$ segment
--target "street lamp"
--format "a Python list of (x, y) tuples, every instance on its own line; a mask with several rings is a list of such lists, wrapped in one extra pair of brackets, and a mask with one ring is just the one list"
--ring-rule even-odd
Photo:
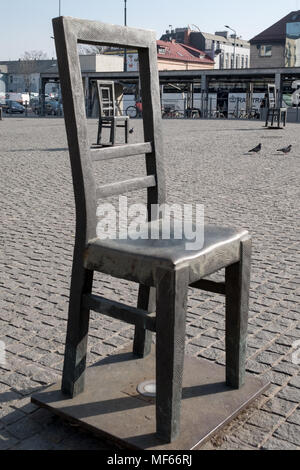
[(193, 26), (200, 32), (201, 32), (200, 28), (196, 25), (195, 24), (191, 24), (191, 26)]
[[(124, 0), (124, 25), (126, 28), (127, 24), (127, 0)], [(125, 47), (124, 52), (124, 71), (127, 72), (127, 50)]]
[(59, 18), (61, 15), (61, 0), (59, 0)]
[(127, 0), (124, 0), (124, 25), (127, 26)]
[(234, 32), (234, 64), (233, 68), (236, 68), (236, 43), (237, 33), (234, 29), (227, 25), (225, 25), (225, 28), (229, 29)]

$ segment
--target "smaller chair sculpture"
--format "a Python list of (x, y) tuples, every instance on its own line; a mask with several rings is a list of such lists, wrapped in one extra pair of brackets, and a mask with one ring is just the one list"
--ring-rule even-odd
[[(116, 111), (115, 100), (115, 96), (114, 81), (107, 81), (97, 80), (96, 83), (97, 87), (97, 91), (99, 103), (99, 119), (97, 139), (97, 145), (110, 146), (114, 146), (116, 138), (116, 131), (117, 127), (121, 127), (125, 129), (125, 143), (128, 143), (129, 131), (129, 116), (118, 116)], [(103, 144), (101, 141), (102, 137), (102, 128), (110, 128), (110, 140), (107, 144)]]
[[(268, 85), (268, 107), (266, 116), (266, 120), (265, 127), (281, 129), (280, 125), (286, 126), (287, 112), (287, 108), (278, 107), (277, 91), (275, 85)], [(277, 127), (273, 124), (277, 122)], [(268, 125), (270, 121), (270, 126)]]
[[(277, 128), (282, 128), (281, 123), (284, 128), (286, 125), (287, 113), (287, 109), (285, 108), (268, 108), (267, 112), (266, 121), (265, 127), (274, 128), (276, 128), (273, 123), (277, 123)], [(270, 121), (270, 125), (269, 127), (269, 123)]]

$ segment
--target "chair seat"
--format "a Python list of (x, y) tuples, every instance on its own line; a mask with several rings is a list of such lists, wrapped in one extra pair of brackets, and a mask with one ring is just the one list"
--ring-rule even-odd
[(106, 121), (110, 122), (115, 120), (116, 121), (129, 121), (129, 116), (101, 116), (101, 118), (100, 118), (102, 122), (105, 121)]
[(159, 239), (143, 239), (152, 231), (154, 222), (149, 222), (142, 227), (140, 232), (145, 236), (135, 240), (129, 236), (125, 239), (108, 239), (104, 240), (98, 238), (90, 240), (86, 249), (84, 258), (85, 262), (85, 268), (109, 274), (115, 277), (126, 279), (152, 286), (156, 283), (156, 268), (161, 267), (168, 269), (174, 269), (188, 265), (190, 273), (189, 283), (192, 283), (222, 268), (239, 261), (240, 257), (240, 242), (249, 235), (246, 230), (209, 225), (204, 225), (204, 242), (194, 250), (187, 249), (187, 243), (193, 243), (186, 238), (176, 239), (174, 235), (178, 226), (177, 222), (171, 228), (170, 239), (161, 239), (162, 227), (159, 227)]

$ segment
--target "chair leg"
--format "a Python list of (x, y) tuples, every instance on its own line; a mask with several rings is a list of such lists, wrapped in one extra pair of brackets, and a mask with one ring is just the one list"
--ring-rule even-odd
[(125, 119), (125, 143), (127, 144), (129, 141), (129, 120), (127, 119)]
[[(133, 347), (133, 354), (141, 358), (145, 357), (150, 354), (151, 350), (152, 339), (152, 335), (151, 331), (143, 329), (144, 328), (135, 327), (135, 331)], [(151, 313), (155, 311), (155, 288), (151, 288), (147, 286), (140, 285), (139, 290), (137, 307), (147, 311)]]
[(226, 345), (226, 384), (234, 388), (238, 389), (243, 386), (245, 379), (246, 345), (248, 320), (249, 298), (250, 275), (251, 259), (251, 238), (241, 241), (241, 256), (240, 261), (226, 268), (225, 277), (226, 305), (226, 335), (225, 339)]
[(101, 144), (102, 128), (102, 122), (101, 118), (99, 118), (98, 127), (97, 141), (97, 145), (100, 145)]
[(274, 119), (275, 115), (274, 114), (274, 110), (272, 110), (271, 125), (272, 128), (274, 125)]
[(112, 146), (114, 146), (115, 142), (116, 130), (116, 120), (114, 119), (112, 119), (111, 124), (110, 141)]
[(70, 296), (67, 332), (62, 383), (62, 392), (71, 397), (76, 396), (84, 390), (84, 383), (86, 364), (86, 356), (88, 335), (89, 319), (89, 310), (82, 309), (82, 298), (84, 294), (91, 293), (93, 280), (93, 271), (86, 270), (82, 268), (80, 273), (73, 267)]
[(269, 115), (269, 110), (267, 110), (266, 117), (265, 127), (268, 127)]
[(169, 271), (162, 269), (158, 269), (157, 297), (156, 312), (156, 426), (157, 436), (167, 442), (172, 442), (177, 438), (180, 432), (180, 418), (182, 391), (182, 385), (184, 358), (185, 342), (187, 297), (189, 273), (187, 268), (174, 271)]

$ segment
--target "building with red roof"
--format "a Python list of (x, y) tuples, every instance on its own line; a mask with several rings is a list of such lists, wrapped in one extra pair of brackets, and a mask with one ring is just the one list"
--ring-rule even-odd
[[(170, 70), (189, 70), (210, 69), (214, 69), (214, 60), (206, 53), (192, 46), (181, 43), (175, 42), (175, 40), (168, 41), (158, 40), (157, 43), (157, 49), (158, 67), (159, 71)], [(127, 63), (127, 71), (137, 71), (139, 67), (138, 60), (138, 54), (136, 50), (132, 49), (127, 49), (127, 53), (126, 57)], [(104, 54), (113, 55), (124, 55), (124, 49), (107, 49)]]
[(214, 69), (214, 61), (204, 52), (193, 47), (180, 43), (173, 41), (175, 40), (169, 41), (157, 40), (157, 49), (158, 67), (160, 71), (167, 70), (182, 70), (205, 69)]

